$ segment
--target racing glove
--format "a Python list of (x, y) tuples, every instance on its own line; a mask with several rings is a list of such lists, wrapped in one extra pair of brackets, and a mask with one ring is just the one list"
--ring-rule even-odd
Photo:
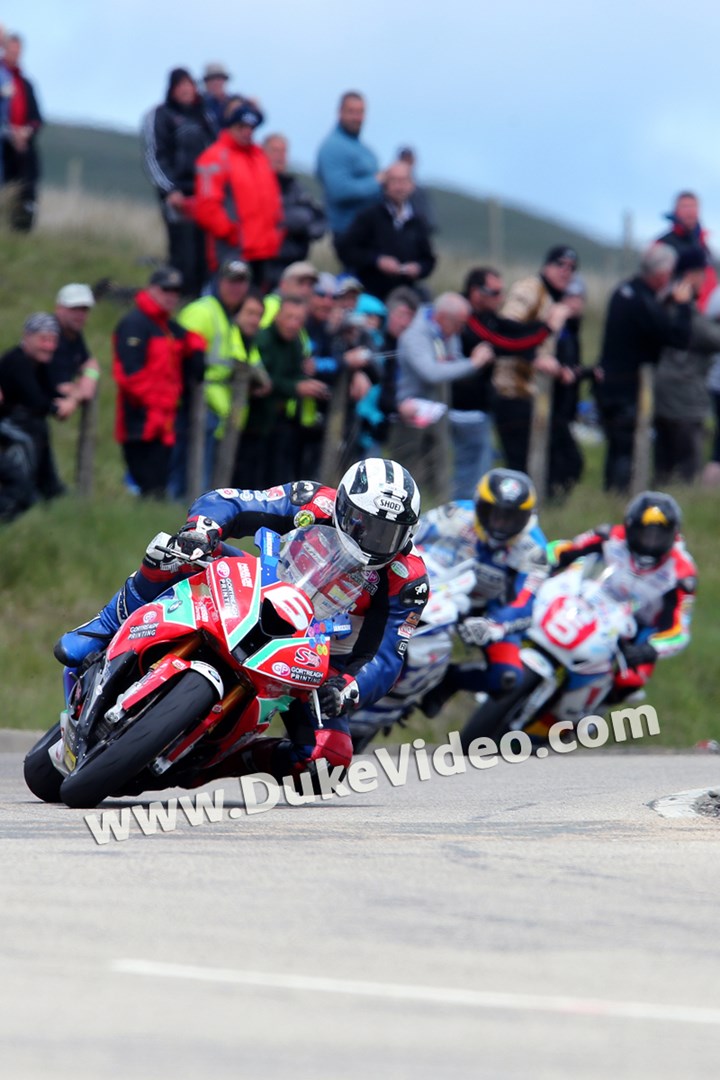
[(648, 664), (654, 664), (658, 656), (657, 650), (648, 642), (641, 642), (626, 641), (620, 643), (620, 648), (622, 653), (629, 668), (636, 668), (641, 665)]
[(505, 626), (484, 617), (471, 617), (458, 625), (458, 634), (463, 642), (467, 645), (484, 646), (500, 640), (505, 636)]
[(359, 689), (356, 681), (350, 676), (337, 675), (329, 678), (317, 691), (321, 713), (324, 717), (331, 718), (341, 716), (357, 705), (359, 698)]
[(200, 517), (195, 522), (191, 522), (182, 527), (178, 533), (172, 536), (168, 545), (191, 562), (212, 555), (219, 543), (221, 535), (220, 526), (210, 518)]

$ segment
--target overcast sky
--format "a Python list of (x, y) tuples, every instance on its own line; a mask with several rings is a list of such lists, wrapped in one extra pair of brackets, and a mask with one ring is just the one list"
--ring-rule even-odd
[(417, 147), (420, 177), (483, 195), (491, 194), (580, 226), (601, 237), (619, 238), (623, 211), (633, 213), (637, 240), (648, 240), (663, 227), (662, 216), (679, 188), (697, 189), (716, 252), (720, 252), (720, 4), (715, 0), (698, 0), (684, 9), (674, 0), (500, 0), (494, 2), (367, 0), (357, 4), (320, 0), (206, 1), (126, 0), (112, 5), (86, 0), (5, 2), (0, 13), (5, 26), (26, 36), (24, 68), (34, 82), (47, 118), (136, 129), (143, 112), (164, 96), (169, 68), (186, 65), (198, 75), (207, 60), (221, 60), (234, 75), (231, 87), (260, 98), (268, 118), (264, 131), (279, 130), (289, 135), (293, 163), (311, 167), (318, 144), (334, 122), (337, 98), (344, 89), (359, 88), (369, 100), (363, 137), (387, 164), (402, 143)]

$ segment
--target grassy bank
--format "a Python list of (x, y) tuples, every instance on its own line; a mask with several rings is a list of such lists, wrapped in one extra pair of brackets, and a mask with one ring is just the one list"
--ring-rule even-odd
[[(95, 491), (90, 501), (71, 496), (31, 510), (21, 520), (1, 530), (0, 593), (3, 616), (0, 623), (0, 727), (46, 728), (53, 722), (61, 705), (60, 668), (52, 656), (52, 645), (62, 631), (92, 616), (137, 565), (148, 539), (161, 529), (174, 529), (184, 518), (184, 506), (140, 503), (125, 492), (119, 451), (112, 437), (114, 390), (109, 374), (111, 331), (124, 309), (104, 301), (92, 312), (87, 337), (103, 368)], [(106, 275), (129, 286), (146, 280), (147, 267), (141, 260), (162, 254), (162, 235), (153, 216), (139, 222), (122, 207), (112, 226), (90, 214), (70, 228), (63, 224), (60, 204), (51, 215), (47, 206), (41, 231), (29, 238), (3, 235), (4, 264), (0, 271), (0, 349), (16, 344), (25, 314), (38, 309), (51, 309), (57, 288), (72, 280), (93, 282)], [(692, 646), (681, 658), (660, 665), (649, 698), (660, 716), (663, 745), (687, 746), (704, 737), (720, 738), (720, 676), (716, 659), (720, 642), (720, 568), (714, 554), (720, 494), (700, 491), (676, 492), (686, 512), (688, 545), (699, 562), (701, 582)], [(622, 504), (599, 493), (599, 454), (590, 455), (588, 479), (565, 506), (543, 513), (543, 526), (550, 537), (573, 535), (595, 523), (618, 518)], [(77, 422), (52, 425), (62, 475), (72, 480)], [(470, 702), (457, 703), (442, 723), (413, 722), (411, 732), (433, 739), (459, 723)], [(591, 359), (597, 346), (598, 312), (590, 321), (587, 351)]]

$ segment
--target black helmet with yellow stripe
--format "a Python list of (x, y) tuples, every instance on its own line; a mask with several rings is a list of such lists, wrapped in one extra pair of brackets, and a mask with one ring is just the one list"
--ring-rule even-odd
[(529, 524), (537, 501), (536, 493), (533, 483), (525, 473), (504, 468), (494, 468), (484, 475), (478, 483), (475, 495), (476, 531), (483, 540), (498, 546), (511, 543)]
[(625, 512), (624, 522), (627, 545), (639, 569), (650, 569), (659, 565), (671, 550), (678, 534), (681, 522), (681, 510), (673, 497), (665, 493), (653, 491), (645, 491), (634, 498), (628, 505)]

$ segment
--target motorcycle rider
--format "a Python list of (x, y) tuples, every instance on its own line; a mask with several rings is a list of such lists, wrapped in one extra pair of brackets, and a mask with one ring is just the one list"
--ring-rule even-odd
[(616, 569), (609, 585), (621, 600), (634, 600), (638, 605), (635, 615), (638, 630), (633, 638), (620, 643), (628, 670), (618, 670), (609, 696), (604, 700), (609, 704), (617, 703), (642, 689), (652, 674), (656, 661), (677, 654), (689, 644), (692, 612), (697, 582), (697, 569), (680, 533), (681, 511), (675, 499), (668, 494), (655, 491), (644, 491), (631, 500), (625, 510), (623, 524), (613, 525), (603, 524), (568, 541), (557, 541), (550, 545), (550, 559), (561, 569), (583, 556), (598, 554), (606, 566)]
[(533, 483), (525, 473), (504, 468), (493, 468), (481, 478), (476, 488), (474, 500), (462, 500), (446, 504), (425, 514), (415, 537), (417, 544), (431, 546), (464, 538), (475, 559), (477, 584), (472, 596), (474, 613), (458, 625), (458, 634), (467, 645), (486, 646), (487, 665), (468, 663), (450, 665), (442, 681), (425, 695), (419, 706), (427, 717), (434, 717), (457, 690), (481, 691), (495, 697), (511, 691), (523, 671), (519, 653), (523, 630), (530, 624), (536, 592), (549, 573), (546, 555), (546, 539), (538, 524), (535, 509), (537, 498)]
[[(409, 472), (391, 459), (367, 458), (349, 467), (336, 489), (311, 481), (300, 481), (264, 490), (215, 489), (202, 495), (191, 505), (186, 522), (174, 537), (162, 532), (150, 542), (141, 566), (94, 619), (63, 635), (55, 646), (55, 657), (67, 667), (76, 669), (107, 644), (127, 616), (199, 569), (190, 560), (202, 557), (245, 554), (221, 541), (228, 537), (250, 537), (263, 525), (281, 534), (316, 523), (334, 524), (341, 542), (362, 568), (363, 590), (350, 611), (352, 634), (331, 644), (332, 675), (317, 691), (324, 724), (316, 731), (310, 708), (296, 699), (283, 716), (290, 739), (261, 739), (220, 763), (211, 776), (207, 771), (186, 784), (191, 787), (215, 778), (259, 771), (269, 772), (277, 778), (302, 771), (313, 761), (322, 757), (332, 766), (349, 764), (353, 752), (346, 715), (351, 708), (376, 702), (388, 691), (400, 674), (407, 645), (427, 600), (429, 588), (424, 564), (411, 542), (419, 518), (420, 494)], [(177, 555), (164, 554), (161, 547), (171, 548)]]

